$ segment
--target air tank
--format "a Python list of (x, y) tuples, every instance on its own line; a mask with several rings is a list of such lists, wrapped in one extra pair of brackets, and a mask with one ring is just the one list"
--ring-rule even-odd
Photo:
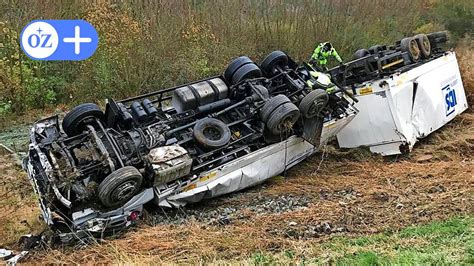
[(154, 106), (152, 102), (148, 99), (144, 99), (142, 103), (142, 105), (148, 115), (155, 115), (158, 111)]
[(133, 102), (131, 105), (131, 109), (132, 113), (136, 120), (140, 121), (141, 122), (145, 120), (147, 116), (147, 114), (142, 105), (138, 102)]
[(215, 78), (209, 80), (203, 81), (178, 88), (173, 92), (172, 100), (172, 104), (175, 109), (179, 114), (186, 111), (195, 109), (200, 106), (204, 105), (227, 98), (228, 94), (228, 87), (221, 78)]
[(123, 124), (125, 125), (127, 129), (131, 127), (133, 120), (133, 118), (131, 114), (124, 105), (125, 104), (119, 103), (117, 103), (117, 105), (120, 110), (122, 115), (121, 116)]

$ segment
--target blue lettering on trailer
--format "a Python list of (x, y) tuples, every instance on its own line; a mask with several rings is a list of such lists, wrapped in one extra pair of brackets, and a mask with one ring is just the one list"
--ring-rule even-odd
[(442, 90), (444, 93), (445, 102), (446, 106), (446, 116), (448, 116), (453, 113), (455, 112), (455, 107), (457, 104), (456, 94), (454, 88), (451, 87), (450, 84), (449, 84), (442, 88)]

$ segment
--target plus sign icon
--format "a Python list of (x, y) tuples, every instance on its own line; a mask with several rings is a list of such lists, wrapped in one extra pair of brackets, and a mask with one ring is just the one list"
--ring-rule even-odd
[(20, 37), (22, 50), (31, 58), (35, 60), (70, 60), (74, 61), (86, 59), (93, 55), (98, 45), (98, 35), (94, 27), (89, 23), (83, 20), (36, 20), (24, 27)]

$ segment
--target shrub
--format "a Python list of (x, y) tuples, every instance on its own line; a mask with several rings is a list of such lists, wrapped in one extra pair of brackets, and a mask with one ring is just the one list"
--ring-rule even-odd
[[(456, 36), (469, 35), (472, 30), (473, 16), (470, 0), (398, 0), (394, 9), (392, 1), (351, 0), (281, 1), (253, 1), (247, 0), (225, 1), (155, 1), (147, 2), (125, 1), (74, 1), (67, 4), (61, 1), (46, 0), (42, 1), (0, 2), (0, 34), (0, 101), (12, 112), (22, 112), (32, 108), (42, 108), (50, 104), (75, 104), (86, 101), (99, 101), (105, 97), (122, 98), (184, 83), (220, 73), (232, 58), (246, 54), (258, 62), (273, 49), (285, 50), (297, 61), (307, 60), (315, 46), (320, 42), (331, 41), (344, 59), (349, 59), (356, 49), (377, 44), (390, 44), (404, 36), (410, 36), (415, 33), (442, 30), (446, 26)], [(44, 62), (30, 61), (19, 49), (18, 34), (27, 23), (38, 18), (72, 19), (81, 18), (93, 24), (99, 34), (99, 45), (95, 54), (87, 60), (79, 62)]]
[(457, 40), (466, 35), (472, 35), (474, 32), (474, 13), (473, 4), (471, 0), (443, 0), (437, 2), (433, 11), (436, 19), (442, 24), (452, 33), (453, 37)]

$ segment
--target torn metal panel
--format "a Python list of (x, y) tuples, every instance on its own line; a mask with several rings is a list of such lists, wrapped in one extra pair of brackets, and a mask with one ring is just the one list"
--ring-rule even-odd
[(154, 196), (152, 188), (149, 188), (136, 195), (122, 207), (110, 211), (104, 212), (90, 208), (85, 209), (74, 213), (72, 215), (74, 225), (85, 230), (94, 231), (100, 231), (106, 228), (102, 226), (97, 226), (97, 224), (104, 225), (107, 223), (119, 223), (121, 222), (126, 223), (129, 221), (127, 219), (131, 212), (136, 211), (142, 212), (143, 203), (144, 204), (152, 200)]
[(13, 252), (10, 250), (5, 249), (1, 248), (0, 249), (0, 259), (5, 260), (11, 258), (13, 256)]
[(29, 251), (23, 251), (13, 257), (7, 260), (7, 265), (12, 265), (12, 266), (16, 265), (19, 261), (29, 253)]
[(285, 141), (277, 143), (248, 155), (232, 162), (221, 167), (202, 174), (200, 180), (203, 181), (197, 183), (197, 188), (186, 191), (170, 197), (166, 200), (172, 205), (182, 205), (188, 202), (196, 202), (206, 198), (210, 198), (236, 191), (261, 183), (267, 179), (284, 171), (287, 164), (293, 160), (312, 152), (315, 147), (298, 137), (292, 137)]
[[(237, 191), (253, 186), (281, 173), (305, 159), (318, 150), (319, 146), (314, 146), (300, 137), (293, 136), (286, 140), (264, 148), (246, 156), (222, 166), (216, 169), (203, 173), (200, 177), (198, 182), (189, 185), (189, 189), (160, 201), (159, 205), (166, 206), (182, 206), (188, 203), (195, 203), (207, 198), (210, 198)], [(346, 125), (354, 118), (356, 111), (354, 111), (342, 119), (329, 121), (324, 124), (321, 137), (321, 143), (326, 143), (329, 139), (333, 137)]]

